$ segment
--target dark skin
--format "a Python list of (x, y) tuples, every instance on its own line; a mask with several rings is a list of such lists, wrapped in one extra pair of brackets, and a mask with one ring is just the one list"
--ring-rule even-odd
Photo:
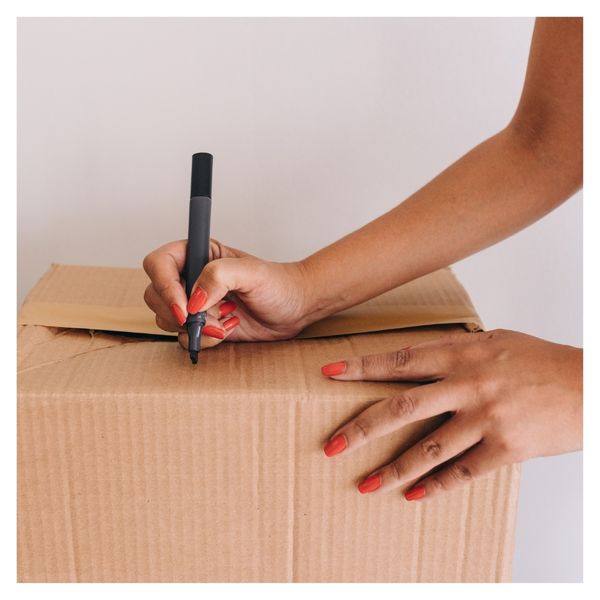
[[(577, 191), (582, 184), (582, 18), (538, 18), (535, 25), (526, 78), (520, 102), (509, 125), (465, 155), (400, 205), (362, 228), (301, 261), (290, 263), (268, 262), (212, 241), (211, 260), (194, 286), (197, 293), (191, 308), (209, 310), (209, 323), (232, 341), (288, 339), (312, 322), (461, 259), (503, 239), (541, 218)], [(431, 381), (371, 406), (332, 434), (338, 452), (350, 453), (373, 439), (428, 416), (451, 412), (450, 419), (391, 463), (375, 470), (366, 491), (379, 493), (397, 488), (412, 489), (408, 499), (428, 499), (503, 465), (535, 457), (579, 450), (582, 446), (582, 351), (508, 330), (447, 337), (382, 356), (343, 358), (336, 368), (344, 371), (332, 377), (339, 380)], [(177, 241), (156, 249), (143, 262), (151, 281), (145, 296), (160, 328), (179, 332), (183, 347), (187, 341), (180, 323), (189, 306), (181, 283), (186, 241)], [(223, 340), (203, 335), (203, 348), (215, 345)], [(232, 313), (240, 319), (230, 330)], [(427, 473), (444, 463), (432, 476)]]

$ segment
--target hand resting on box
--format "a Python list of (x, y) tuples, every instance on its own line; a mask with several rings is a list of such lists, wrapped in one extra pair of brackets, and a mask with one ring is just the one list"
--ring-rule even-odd
[(375, 439), (416, 421), (447, 413), (451, 415), (443, 424), (391, 462), (372, 472), (357, 485), (361, 493), (385, 492), (410, 485), (405, 494), (407, 500), (437, 497), (442, 492), (454, 489), (501, 466), (531, 458), (580, 450), (582, 446), (582, 349), (553, 343), (515, 331), (496, 330), (488, 332), (452, 335), (389, 353), (350, 358), (322, 367), (323, 374), (339, 381), (373, 380), (380, 381), (427, 382), (370, 406), (335, 432), (323, 449), (327, 456), (346, 455)]

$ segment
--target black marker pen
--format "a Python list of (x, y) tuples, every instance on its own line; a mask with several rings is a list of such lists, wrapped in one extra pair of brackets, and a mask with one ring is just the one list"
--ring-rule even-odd
[[(188, 236), (185, 271), (186, 293), (189, 300), (193, 286), (203, 269), (209, 261), (210, 223), (213, 155), (206, 153), (197, 153), (192, 156), (192, 168)], [(197, 364), (200, 345), (201, 333), (206, 321), (206, 312), (199, 312), (195, 314), (188, 314), (186, 324), (189, 340), (189, 350), (190, 358), (193, 364)]]

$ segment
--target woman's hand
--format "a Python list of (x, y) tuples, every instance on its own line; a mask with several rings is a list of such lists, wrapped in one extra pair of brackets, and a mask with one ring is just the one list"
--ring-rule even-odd
[(188, 303), (182, 278), (186, 254), (186, 240), (165, 244), (145, 257), (143, 266), (151, 281), (145, 292), (144, 298), (147, 304), (156, 314), (156, 324), (165, 331), (179, 332), (179, 342), (187, 348), (187, 334), (184, 329), (188, 312), (208, 311), (201, 342), (203, 348), (213, 346), (226, 338), (236, 341), (268, 341), (293, 337), (308, 324), (305, 318), (305, 274), (301, 263), (278, 263), (265, 261), (238, 250), (225, 246), (214, 240), (210, 244), (210, 261), (195, 283), (193, 292)]
[[(582, 448), (582, 349), (553, 343), (513, 331), (496, 330), (482, 333), (451, 335), (436, 341), (423, 343), (391, 353), (357, 357), (323, 366), (322, 373), (340, 381), (366, 380), (430, 382), (374, 404), (337, 430), (323, 449), (327, 456), (354, 451), (370, 441), (415, 421), (451, 412), (449, 420), (387, 465), (380, 467), (358, 485), (359, 492), (389, 491), (423, 478), (405, 494), (407, 500), (434, 497), (504, 465), (535, 457), (575, 451)], [(428, 472), (441, 465), (433, 474)]]

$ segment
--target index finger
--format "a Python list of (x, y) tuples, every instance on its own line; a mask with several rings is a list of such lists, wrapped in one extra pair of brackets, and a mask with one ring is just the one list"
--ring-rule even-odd
[(175, 303), (186, 316), (187, 297), (181, 281), (181, 274), (185, 264), (187, 240), (181, 240), (166, 244), (155, 250), (145, 257), (143, 263), (143, 268), (152, 281), (152, 285), (156, 291), (167, 305), (171, 308)]
[(396, 351), (353, 357), (338, 362), (325, 365), (321, 369), (323, 375), (340, 380), (399, 381), (431, 381), (443, 378), (448, 376), (456, 359), (456, 350), (450, 346), (440, 345), (420, 347), (418, 345), (400, 349)]

